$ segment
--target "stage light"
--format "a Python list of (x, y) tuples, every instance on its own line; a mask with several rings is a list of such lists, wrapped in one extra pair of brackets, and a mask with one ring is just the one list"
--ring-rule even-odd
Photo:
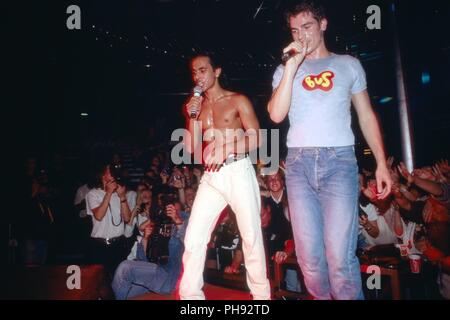
[(88, 115), (88, 113), (81, 113), (80, 116), (85, 117), (89, 116)]
[(422, 84), (424, 85), (428, 85), (431, 81), (431, 77), (429, 72), (425, 71), (423, 73), (422, 71), (421, 81), (422, 79)]
[(391, 97), (384, 97), (379, 100), (379, 104), (386, 104), (393, 100), (393, 98)]

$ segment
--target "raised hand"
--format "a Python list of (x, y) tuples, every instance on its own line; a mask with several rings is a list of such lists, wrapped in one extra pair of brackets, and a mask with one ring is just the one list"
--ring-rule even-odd
[(433, 173), (436, 178), (438, 182), (443, 183), (448, 183), (449, 181), (449, 180), (443, 173), (439, 166), (440, 165), (434, 165), (432, 169)]
[(196, 115), (195, 119), (197, 119), (199, 115), (201, 110), (201, 106), (203, 99), (203, 97), (201, 96), (192, 96), (185, 106), (188, 117), (191, 117), (192, 113)]
[(406, 179), (408, 184), (411, 185), (413, 182), (414, 184), (414, 177), (410, 174), (405, 165), (403, 162), (399, 162), (401, 163), (396, 167), (398, 168), (398, 172)]
[(449, 174), (450, 172), (450, 166), (448, 160), (444, 159), (446, 160), (441, 159), (437, 164), (438, 165), (440, 169), (443, 174)]

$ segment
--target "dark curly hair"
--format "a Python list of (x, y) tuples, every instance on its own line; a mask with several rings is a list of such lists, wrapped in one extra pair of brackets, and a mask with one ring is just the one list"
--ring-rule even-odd
[[(196, 58), (201, 57), (205, 57), (209, 59), (210, 64), (215, 71), (218, 68), (222, 68), (223, 66), (223, 60), (219, 58), (219, 57), (214, 51), (202, 50), (197, 51), (197, 52), (190, 56), (188, 61), (189, 63), (189, 68), (191, 68), (193, 60)], [(227, 76), (223, 70), (222, 71), (218, 79), (219, 83), (222, 88), (228, 89), (229, 87), (229, 81)]]

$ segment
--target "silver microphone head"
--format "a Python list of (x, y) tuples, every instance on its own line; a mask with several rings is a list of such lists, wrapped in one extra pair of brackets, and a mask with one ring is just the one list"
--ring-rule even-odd
[(202, 87), (201, 87), (197, 85), (197, 86), (194, 87), (193, 92), (194, 96), (200, 96), (203, 92), (203, 91)]
[[(202, 87), (197, 85), (197, 86), (194, 87), (193, 91), (193, 95), (197, 97), (202, 96), (200, 95), (204, 92), (203, 91)], [(190, 118), (195, 119), (197, 116), (197, 112), (194, 111), (190, 113)]]

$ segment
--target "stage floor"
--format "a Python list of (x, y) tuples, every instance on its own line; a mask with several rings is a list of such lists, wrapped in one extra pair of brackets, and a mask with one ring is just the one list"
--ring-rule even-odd
[[(207, 300), (252, 300), (249, 292), (227, 288), (206, 283), (205, 282), (204, 289), (205, 296)], [(169, 295), (161, 295), (153, 293), (149, 293), (136, 297), (130, 300), (176, 300), (175, 294)]]

